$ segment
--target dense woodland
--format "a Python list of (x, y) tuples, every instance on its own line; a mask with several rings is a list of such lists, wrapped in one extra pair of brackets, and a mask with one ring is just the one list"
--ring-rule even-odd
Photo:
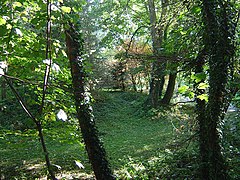
[(239, 36), (240, 0), (234, 0), (54, 0), (1, 0), (0, 7), (0, 174), (0, 180), (23, 179), (94, 179), (101, 180), (124, 179), (190, 179), (217, 180), (240, 179), (240, 90)]

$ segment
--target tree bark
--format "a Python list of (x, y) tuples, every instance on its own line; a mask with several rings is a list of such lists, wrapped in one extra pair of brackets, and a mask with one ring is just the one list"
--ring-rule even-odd
[(231, 58), (234, 56), (234, 48), (233, 44), (234, 34), (231, 34), (229, 30), (232, 21), (230, 13), (227, 12), (226, 7), (229, 3), (217, 0), (202, 0), (203, 6), (203, 19), (205, 26), (205, 30), (204, 43), (208, 51), (209, 59), (209, 98), (208, 103), (206, 109), (205, 116), (201, 115), (200, 126), (200, 151), (202, 163), (201, 172), (201, 179), (215, 179), (213, 180), (222, 179), (228, 179), (227, 168), (222, 154), (221, 139), (222, 135), (221, 134), (222, 129), (221, 124), (224, 114), (224, 107), (226, 92), (226, 88), (228, 77), (228, 70)]
[[(155, 61), (152, 64), (152, 69), (150, 83), (150, 88), (149, 93), (148, 102), (151, 106), (152, 107), (157, 107), (159, 104), (159, 100), (161, 96), (163, 87), (162, 80), (164, 77), (165, 63), (157, 60), (153, 60)], [(157, 22), (154, 0), (148, 0), (148, 9), (151, 26), (151, 28), (152, 46), (154, 55), (159, 55), (161, 47), (163, 36), (163, 29), (162, 27), (159, 29)], [(166, 11), (165, 10), (163, 6), (162, 11), (162, 17), (165, 16)], [(162, 7), (165, 1), (163, 0), (162, 1)]]
[(161, 104), (168, 105), (170, 104), (170, 99), (171, 101), (174, 91), (175, 85), (177, 74), (176, 72), (172, 72), (174, 73), (170, 73), (169, 77), (168, 84), (166, 91), (162, 100), (161, 99)]
[[(205, 115), (206, 111), (206, 101), (198, 98), (197, 97), (205, 93), (205, 90), (203, 89), (199, 89), (197, 88), (199, 84), (204, 82), (205, 81), (203, 78), (202, 80), (194, 84), (195, 91), (196, 109), (197, 119), (199, 126), (199, 150), (200, 152), (202, 165), (201, 166), (201, 179), (204, 179), (208, 177), (209, 175), (209, 173), (205, 173), (207, 170), (206, 163), (207, 163), (205, 159), (207, 159), (207, 148), (205, 144), (208, 137), (206, 136), (208, 130), (207, 123)], [(204, 73), (203, 65), (205, 64), (205, 58), (206, 60), (205, 54), (206, 52), (204, 48), (198, 55), (196, 59), (195, 66), (195, 74)]]
[(133, 74), (130, 74), (131, 79), (133, 88), (133, 89), (136, 93), (137, 91), (136, 78), (136, 76), (135, 78)]
[(77, 113), (77, 115), (79, 122), (83, 138), (88, 155), (90, 161), (95, 175), (98, 180), (110, 180), (115, 179), (109, 166), (109, 164), (106, 158), (106, 153), (100, 140), (98, 136), (98, 132), (96, 128), (92, 110), (90, 103), (90, 98), (89, 93), (86, 89), (86, 83), (87, 79), (86, 74), (84, 67), (84, 59), (81, 57), (83, 49), (83, 41), (80, 36), (71, 24), (69, 29), (65, 30), (66, 39), (67, 53), (70, 63), (72, 77), (72, 81), (74, 92), (75, 102)]
[(6, 83), (4, 79), (2, 79), (1, 83), (2, 85), (1, 98), (3, 102), (5, 100), (7, 96), (6, 95)]

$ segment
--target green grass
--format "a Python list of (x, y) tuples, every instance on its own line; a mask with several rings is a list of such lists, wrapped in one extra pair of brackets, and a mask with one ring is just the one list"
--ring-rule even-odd
[[(44, 157), (42, 151), (41, 145), (39, 141), (38, 136), (35, 130), (31, 130), (24, 132), (16, 131), (0, 130), (1, 137), (0, 142), (0, 159), (1, 179), (33, 179), (45, 176), (46, 174), (46, 170), (44, 164)], [(64, 125), (64, 127), (55, 126), (55, 128), (48, 129), (44, 129), (46, 142), (52, 163), (57, 165), (61, 167), (61, 171), (67, 171), (72, 170), (79, 171), (79, 168), (75, 165), (74, 161), (77, 160), (81, 162), (89, 169), (85, 172), (89, 173), (90, 166), (87, 159), (83, 144), (79, 141), (82, 140), (77, 135), (75, 130), (70, 126)]]
[(135, 157), (140, 158), (138, 157), (150, 158), (158, 149), (163, 149), (173, 135), (172, 126), (170, 122), (165, 119), (157, 121), (152, 121), (149, 117), (143, 116), (144, 110), (139, 108), (139, 103), (137, 100), (138, 98), (141, 103), (141, 97), (132, 98), (125, 96), (129, 94), (119, 92), (115, 92), (110, 94), (112, 99), (106, 101), (102, 104), (97, 105), (102, 108), (96, 112), (96, 120), (100, 133), (101, 131), (103, 141), (109, 156), (115, 158), (111, 158), (111, 163), (114, 168), (118, 167), (124, 163), (124, 158)]
[[(181, 131), (180, 127), (189, 123), (190, 123), (189, 117), (185, 113), (181, 114), (179, 110), (175, 109), (164, 108), (159, 110), (149, 109), (143, 106), (146, 97), (142, 94), (125, 92), (110, 92), (107, 97), (104, 93), (105, 100), (100, 99), (95, 108), (96, 122), (101, 135), (100, 137), (103, 141), (112, 166), (119, 178), (124, 179), (132, 178), (137, 179), (148, 179), (150, 173), (160, 176), (158, 173), (165, 173), (159, 171), (164, 168), (167, 168), (165, 170), (170, 171), (165, 162), (171, 163), (175, 160), (169, 158), (177, 148), (177, 146), (181, 146), (180, 143), (185, 137), (184, 132), (190, 136), (191, 132)], [(163, 165), (157, 169), (150, 169), (156, 167), (156, 163), (161, 164)], [(161, 176), (167, 178), (172, 175)], [(152, 163), (153, 167), (149, 167)]]
[[(165, 107), (157, 109), (150, 109), (144, 106), (146, 95), (132, 92), (98, 92), (93, 94), (95, 98), (94, 111), (96, 123), (98, 128), (100, 137), (103, 142), (112, 168), (119, 179), (196, 179), (198, 171), (198, 159), (196, 138), (193, 129), (195, 126), (193, 111), (193, 106), (177, 106), (169, 108)], [(40, 179), (46, 177), (47, 172), (44, 163), (44, 158), (36, 130), (20, 131), (8, 130), (1, 128), (0, 133), (0, 179)], [(75, 125), (69, 123), (56, 121), (44, 128), (44, 132), (47, 145), (50, 156), (51, 162), (61, 167), (61, 169), (56, 171), (58, 176), (62, 179), (91, 179), (93, 176), (84, 147), (80, 133)], [(239, 162), (239, 158), (235, 161), (236, 154), (230, 152), (228, 161), (234, 166)], [(79, 169), (75, 163), (76, 160), (82, 163), (86, 169)], [(236, 142), (230, 146), (238, 144), (236, 136), (229, 136), (230, 140)], [(231, 172), (234, 176), (238, 169), (233, 167)]]

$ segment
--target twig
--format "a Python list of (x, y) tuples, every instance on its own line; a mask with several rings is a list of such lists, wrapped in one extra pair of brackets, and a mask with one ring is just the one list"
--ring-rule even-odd
[(34, 122), (35, 123), (37, 124), (37, 120), (36, 119), (28, 108), (26, 104), (24, 102), (22, 98), (12, 84), (9, 80), (6, 75), (2, 76), (4, 77), (7, 83), (11, 89), (18, 100), (18, 101), (23, 109), (27, 114)]
[[(28, 81), (30, 80), (25, 80), (15, 77), (7, 75), (1, 74), (1, 77), (2, 75), (5, 79), (6, 78), (18, 81), (21, 83), (25, 84), (29, 84), (33, 85), (42, 86), (42, 83), (38, 82)], [(72, 93), (72, 88), (65, 87), (62, 85), (68, 85), (66, 84), (60, 83), (56, 82), (58, 83), (54, 82), (57, 84), (51, 83), (49, 83), (48, 86), (51, 87), (51, 86), (56, 88), (64, 90), (64, 91)]]
[(174, 106), (181, 103), (191, 103), (196, 101), (194, 100), (190, 101), (188, 101), (178, 102), (172, 105), (174, 105)]
[(132, 42), (133, 42), (133, 39), (134, 37), (140, 29), (144, 27), (148, 27), (149, 26), (141, 25), (143, 26), (139, 26), (135, 31), (131, 37), (130, 41), (128, 45), (128, 49), (126, 51), (126, 57), (128, 54), (129, 49), (130, 50)]
[(4, 78), (6, 78), (16, 80), (22, 83), (36, 85), (41, 85), (39, 83), (30, 81), (28, 80), (23, 80), (19, 78), (7, 75), (1, 74)]

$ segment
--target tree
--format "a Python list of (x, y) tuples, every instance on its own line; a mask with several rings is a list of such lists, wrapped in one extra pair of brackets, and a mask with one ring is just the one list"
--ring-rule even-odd
[(82, 57), (83, 53), (83, 40), (77, 32), (74, 26), (71, 23), (69, 28), (65, 30), (67, 51), (71, 69), (73, 89), (74, 89), (75, 104), (78, 118), (86, 148), (93, 170), (97, 179), (100, 180), (108, 180), (115, 179), (109, 167), (109, 164), (106, 158), (106, 153), (100, 140), (98, 136), (98, 132), (96, 128), (94, 118), (92, 112), (92, 108), (90, 104), (91, 98), (89, 93), (86, 88), (87, 76), (86, 71), (84, 65), (84, 58)]
[[(159, 104), (159, 99), (161, 96), (164, 83), (164, 76), (165, 62), (160, 62), (158, 59), (153, 62), (152, 66), (152, 70), (150, 84), (149, 97), (148, 101), (152, 107), (157, 107)], [(148, 9), (151, 27), (151, 32), (152, 42), (153, 52), (156, 56), (160, 55), (160, 51), (163, 39), (164, 34), (164, 30), (161, 23), (159, 28), (159, 25), (157, 22), (157, 18), (155, 9), (155, 4), (154, 0), (148, 0)], [(166, 4), (165, 0), (162, 0), (162, 16), (161, 14), (162, 19), (159, 21), (165, 21), (166, 12), (165, 7), (166, 9)], [(162, 23), (164, 22), (159, 22)]]
[[(175, 82), (177, 75), (178, 63), (175, 63), (179, 60), (178, 56), (184, 56), (180, 52), (179, 47), (172, 44), (168, 42), (172, 38), (168, 36), (170, 30), (172, 31), (177, 30), (179, 25), (177, 21), (175, 20), (177, 15), (183, 10), (179, 8), (183, 6), (181, 4), (174, 1), (164, 0), (160, 1), (161, 8), (160, 15), (157, 15), (157, 13), (154, 0), (149, 0), (147, 6), (150, 21), (150, 25), (152, 44), (153, 53), (156, 57), (152, 64), (152, 68), (149, 93), (148, 102), (152, 107), (156, 107), (160, 104), (168, 105), (173, 95), (175, 87)], [(167, 88), (163, 96), (163, 90), (165, 82), (165, 77), (168, 73), (169, 70), (169, 75)], [(182, 39), (182, 34), (178, 38)], [(173, 52), (171, 49), (174, 49)], [(169, 47), (172, 45), (170, 49)]]
[(203, 20), (205, 28), (204, 41), (205, 48), (199, 55), (198, 60), (199, 64), (197, 68), (197, 72), (202, 72), (201, 68), (203, 64), (205, 51), (207, 52), (207, 58), (209, 65), (209, 96), (207, 104), (205, 108), (205, 102), (197, 99), (198, 115), (198, 119), (200, 128), (199, 132), (200, 142), (200, 152), (202, 164), (201, 165), (201, 179), (228, 179), (227, 169), (222, 152), (221, 141), (222, 122), (224, 115), (224, 108), (226, 101), (227, 92), (226, 90), (228, 78), (229, 66), (234, 54), (235, 46), (234, 48), (235, 25), (234, 21), (235, 17), (235, 13), (231, 4), (229, 1), (210, 0), (202, 0), (202, 6)]
[(175, 67), (175, 70), (170, 73), (167, 87), (166, 92), (164, 95), (164, 96), (161, 100), (161, 104), (165, 104), (167, 105), (169, 104), (174, 92), (176, 79), (177, 75), (177, 67)]
[[(1, 18), (1, 25), (7, 25), (3, 29), (3, 37), (1, 37), (4, 43), (1, 49), (6, 55), (6, 60), (11, 60), (16, 58), (13, 57), (9, 58), (11, 53), (17, 56), (18, 54), (21, 58), (24, 53), (20, 47), (16, 48), (16, 44), (23, 44), (25, 40), (22, 38), (23, 34), (19, 28), (13, 27), (19, 25), (21, 21), (19, 17), (15, 17), (14, 13), (20, 14), (25, 8), (22, 3), (18, 2), (11, 2), (9, 3), (4, 1), (4, 13), (6, 13), (5, 19)], [(41, 95), (41, 101), (38, 105), (38, 110), (37, 115), (34, 115), (32, 110), (29, 109), (24, 100), (20, 94), (14, 86), (10, 79), (14, 79), (19, 81), (23, 81), (18, 78), (16, 78), (5, 75), (6, 72), (3, 72), (3, 75), (8, 85), (17, 99), (22, 108), (35, 124), (42, 147), (46, 163), (47, 168), (49, 173), (49, 177), (54, 180), (56, 179), (55, 174), (53, 170), (53, 167), (50, 161), (49, 155), (43, 134), (42, 122), (43, 118), (43, 112), (45, 105), (45, 98), (48, 82), (50, 71), (50, 67), (51, 63), (46, 66), (44, 77), (43, 88)], [(50, 46), (51, 42), (50, 38), (51, 34), (51, 4), (49, 0), (47, 0), (46, 4), (42, 9), (46, 14), (47, 20), (47, 24), (46, 28), (47, 32), (45, 58), (51, 60), (51, 48)], [(25, 26), (27, 24), (25, 19), (23, 21)], [(5, 7), (10, 6), (10, 11)], [(13, 35), (14, 30), (17, 36), (17, 37)], [(43, 15), (42, 21), (46, 21)], [(36, 2), (35, 6), (39, 6)], [(14, 19), (17, 24), (14, 24)], [(27, 10), (25, 13), (28, 14)], [(0, 67), (4, 70), (5, 68)], [(35, 10), (36, 7), (32, 9)], [(28, 45), (27, 43), (24, 45)], [(16, 12), (13, 11), (16, 10)], [(27, 49), (28, 50), (29, 46)]]

